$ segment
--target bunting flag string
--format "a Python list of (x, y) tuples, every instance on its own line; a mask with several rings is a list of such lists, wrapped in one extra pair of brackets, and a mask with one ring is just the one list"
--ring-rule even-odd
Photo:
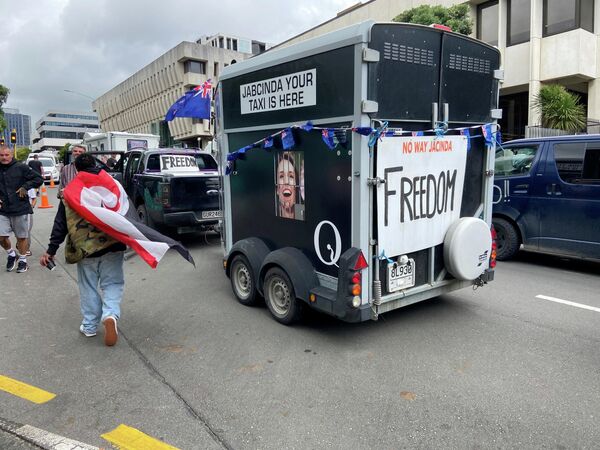
[[(339, 145), (347, 149), (348, 144), (347, 132), (350, 131), (369, 138), (368, 146), (372, 149), (377, 142), (385, 137), (413, 136), (414, 137), (423, 136), (427, 133), (433, 133), (437, 138), (442, 137), (450, 132), (458, 132), (467, 138), (467, 152), (471, 147), (471, 139), (483, 137), (487, 147), (495, 143), (501, 147), (501, 134), (498, 126), (495, 132), (491, 123), (450, 129), (446, 122), (437, 122), (434, 129), (414, 131), (406, 131), (400, 128), (388, 128), (388, 122), (383, 122), (379, 128), (365, 127), (325, 127), (315, 126), (309, 121), (302, 125), (292, 125), (277, 132), (228, 154), (225, 174), (229, 175), (233, 168), (233, 164), (236, 160), (245, 158), (247, 152), (255, 148), (262, 148), (268, 151), (276, 146), (276, 138), (278, 147), (287, 150), (292, 149), (297, 144), (294, 135), (294, 130), (301, 130), (305, 132), (316, 130), (320, 131), (322, 139), (328, 149), (333, 150)], [(476, 134), (479, 130), (482, 134)]]

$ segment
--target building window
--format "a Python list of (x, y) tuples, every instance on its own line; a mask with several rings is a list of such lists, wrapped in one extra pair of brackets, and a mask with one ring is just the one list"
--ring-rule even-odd
[(544, 0), (544, 12), (543, 35), (548, 36), (580, 28), (593, 32), (594, 0)]
[(482, 4), (478, 6), (477, 23), (477, 38), (491, 45), (498, 45), (498, 36), (499, 32), (498, 27), (499, 12), (498, 7), (498, 1), (494, 0)]
[(507, 45), (514, 45), (529, 41), (530, 35), (531, 0), (509, 0), (508, 5), (508, 22)]
[(218, 62), (214, 62), (213, 69), (213, 75), (214, 77), (218, 77), (219, 69), (219, 64)]
[(237, 39), (233, 39), (232, 42), (232, 49), (235, 51), (239, 50), (238, 49), (238, 43)]
[(227, 38), (226, 41), (227, 49), (231, 49), (231, 38)]
[(184, 62), (184, 71), (185, 73), (189, 73), (206, 74), (206, 62), (202, 61), (188, 60)]

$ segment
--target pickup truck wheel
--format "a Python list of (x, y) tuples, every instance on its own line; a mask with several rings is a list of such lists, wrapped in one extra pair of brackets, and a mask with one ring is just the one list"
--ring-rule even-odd
[(520, 241), (518, 233), (515, 227), (507, 220), (500, 218), (493, 218), (493, 225), (496, 231), (497, 237), (496, 236), (497, 250), (497, 260), (503, 261), (504, 260), (508, 260), (514, 257), (520, 248)]
[(234, 294), (239, 302), (244, 305), (249, 306), (255, 305), (257, 301), (257, 294), (254, 274), (250, 265), (247, 259), (244, 255), (239, 254), (233, 258), (230, 269), (230, 280)]
[(152, 228), (154, 228), (154, 224), (150, 218), (147, 212), (147, 210), (144, 204), (140, 204), (137, 208), (137, 213), (139, 218), (141, 222)]
[(296, 298), (293, 286), (289, 278), (285, 272), (276, 266), (268, 270), (265, 276), (263, 291), (266, 303), (275, 320), (283, 324), (288, 325), (297, 321), (301, 318), (304, 304)]

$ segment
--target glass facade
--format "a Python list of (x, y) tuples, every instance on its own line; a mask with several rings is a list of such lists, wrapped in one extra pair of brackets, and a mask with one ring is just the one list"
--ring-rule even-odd
[(508, 19), (507, 42), (508, 46), (518, 44), (529, 41), (530, 37), (531, 5), (531, 0), (508, 0)]
[(478, 6), (477, 21), (477, 38), (491, 45), (498, 45), (498, 37), (499, 31), (498, 27), (499, 13), (498, 1), (494, 0), (482, 4)]
[(84, 132), (50, 131), (40, 131), (40, 139), (47, 138), (70, 139), (83, 139)]
[(14, 129), (16, 130), (17, 138), (16, 147), (28, 147), (31, 143), (31, 120), (30, 116), (18, 113), (19, 112), (13, 113), (5, 112), (4, 116), (8, 127), (4, 130), (3, 135), (6, 143), (10, 143), (10, 132)]
[(48, 117), (67, 118), (76, 119), (93, 120), (98, 121), (98, 116), (88, 115), (64, 114), (65, 113), (63, 113), (51, 113), (47, 114)]
[(81, 123), (61, 122), (49, 121), (45, 121), (40, 124), (42, 126), (55, 126), (66, 127), (85, 128), (96, 129), (100, 127), (96, 124), (85, 124)]
[(580, 28), (593, 32), (593, 22), (594, 0), (544, 0), (544, 15), (543, 32), (544, 36), (552, 35)]

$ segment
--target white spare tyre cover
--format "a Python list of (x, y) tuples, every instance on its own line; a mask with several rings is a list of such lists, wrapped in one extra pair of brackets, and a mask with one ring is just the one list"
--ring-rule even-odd
[(446, 268), (451, 275), (460, 280), (473, 280), (480, 276), (488, 266), (492, 242), (490, 228), (483, 220), (472, 217), (464, 217), (453, 223), (449, 228), (445, 236), (444, 243), (444, 259)]

